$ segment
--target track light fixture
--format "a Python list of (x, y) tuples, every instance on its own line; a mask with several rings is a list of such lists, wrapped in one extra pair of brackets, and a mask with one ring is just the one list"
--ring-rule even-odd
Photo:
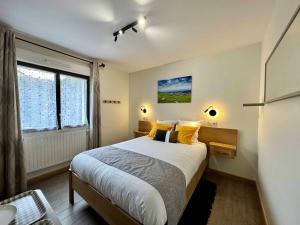
[(144, 27), (146, 22), (146, 17), (141, 17), (140, 19), (129, 24), (124, 27), (113, 33), (115, 43), (117, 40), (119, 35), (123, 35), (128, 29), (131, 29), (136, 33), (139, 31), (134, 27), (138, 25), (140, 25), (138, 26)]

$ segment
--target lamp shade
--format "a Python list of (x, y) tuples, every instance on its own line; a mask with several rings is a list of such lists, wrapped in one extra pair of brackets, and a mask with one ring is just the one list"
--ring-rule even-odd
[(213, 106), (209, 106), (204, 112), (204, 113), (208, 113), (209, 116), (214, 117), (217, 115), (217, 111)]
[(140, 109), (142, 113), (146, 114), (147, 112), (147, 111), (146, 107), (142, 106), (141, 105)]

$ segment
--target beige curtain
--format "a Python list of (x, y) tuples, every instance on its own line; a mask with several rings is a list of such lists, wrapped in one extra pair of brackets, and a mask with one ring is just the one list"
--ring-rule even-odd
[(89, 148), (91, 149), (96, 148), (101, 146), (101, 117), (100, 106), (101, 102), (100, 95), (100, 78), (99, 69), (100, 63), (98, 60), (94, 60), (92, 66), (92, 74), (90, 80), (90, 127), (89, 144)]
[(9, 197), (26, 190), (26, 174), (21, 133), (18, 88), (17, 69), (16, 58), (15, 35), (9, 28), (5, 27), (0, 24), (0, 200)]

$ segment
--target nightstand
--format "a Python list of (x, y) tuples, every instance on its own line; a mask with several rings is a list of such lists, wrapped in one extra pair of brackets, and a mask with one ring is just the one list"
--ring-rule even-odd
[(145, 136), (149, 134), (149, 132), (147, 131), (134, 131), (134, 134), (135, 138)]
[(218, 156), (226, 158), (234, 158), (236, 155), (237, 148), (236, 145), (232, 145), (223, 143), (215, 142), (209, 142), (209, 147), (210, 155)]
[(138, 129), (134, 131), (134, 136), (135, 138), (144, 136), (148, 135), (151, 130), (152, 126), (151, 122), (147, 121), (143, 121), (141, 120), (139, 121), (138, 122)]

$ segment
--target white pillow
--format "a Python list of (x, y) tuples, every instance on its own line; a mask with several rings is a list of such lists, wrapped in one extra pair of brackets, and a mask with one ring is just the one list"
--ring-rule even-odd
[(199, 130), (203, 122), (204, 121), (183, 121), (179, 120), (178, 123), (178, 125), (187, 126), (196, 127), (198, 128), (194, 134), (192, 138), (192, 142), (194, 143), (198, 143), (199, 142), (198, 140), (199, 134)]
[(164, 124), (168, 124), (173, 126), (174, 125), (178, 123), (178, 120), (157, 120), (157, 123)]

